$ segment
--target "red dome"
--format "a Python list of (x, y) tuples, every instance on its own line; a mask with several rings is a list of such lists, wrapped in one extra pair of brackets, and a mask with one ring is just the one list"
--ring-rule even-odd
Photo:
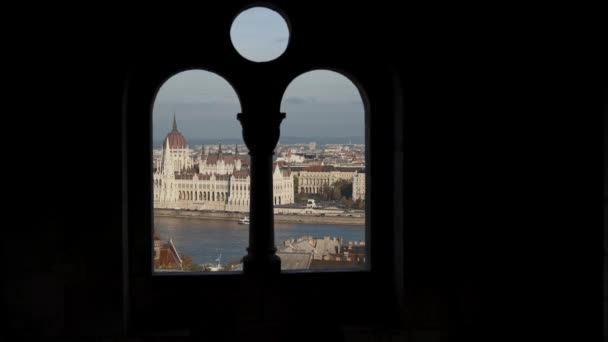
[(181, 133), (179, 131), (175, 130), (170, 132), (165, 139), (165, 144), (168, 139), (169, 147), (172, 149), (185, 149), (187, 144), (185, 139)]
[(168, 140), (169, 144), (170, 149), (185, 149), (187, 144), (185, 139), (182, 134), (178, 131), (176, 121), (175, 112), (174, 114), (172, 131), (166, 136), (165, 141), (165, 145)]

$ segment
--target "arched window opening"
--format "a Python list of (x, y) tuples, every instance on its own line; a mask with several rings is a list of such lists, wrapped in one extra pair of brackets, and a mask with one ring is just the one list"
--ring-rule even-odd
[[(154, 218), (155, 235), (164, 260), (154, 260), (154, 272), (168, 271), (211, 272), (215, 270), (232, 271), (227, 265), (237, 263), (246, 253), (248, 230), (230, 219), (228, 211), (248, 211), (248, 208), (235, 207), (228, 202), (230, 191), (220, 191), (229, 189), (235, 173), (248, 174), (249, 170), (239, 164), (248, 165), (248, 155), (242, 155), (238, 151), (246, 151), (236, 114), (242, 110), (236, 92), (226, 80), (213, 72), (201, 70), (188, 70), (174, 75), (165, 81), (159, 89), (153, 104), (152, 120), (153, 148), (153, 184), (165, 183), (164, 187), (154, 187)], [(194, 210), (186, 220), (175, 213), (180, 210)], [(226, 224), (235, 224), (235, 229), (223, 229), (220, 235), (215, 233)], [(175, 234), (171, 227), (180, 227), (180, 234)], [(218, 249), (222, 254), (222, 260), (218, 261)], [(195, 189), (218, 189), (204, 192)], [(224, 220), (212, 219), (208, 217), (220, 218)]]
[(289, 40), (289, 28), (285, 18), (275, 11), (265, 7), (254, 7), (245, 10), (238, 14), (232, 24), (230, 32), (231, 42), (238, 53), (243, 57), (254, 62), (266, 62), (271, 61), (281, 56), (287, 48)]
[[(273, 172), (275, 217), (277, 255), (291, 257), (290, 253), (302, 252), (312, 245), (317, 246), (311, 254), (311, 265), (303, 263), (295, 268), (288, 263), (282, 265), (282, 269), (367, 269), (366, 258), (365, 165), (365, 108), (360, 90), (349, 78), (337, 72), (326, 70), (314, 70), (295, 77), (284, 92), (280, 111), (287, 115), (281, 125), (281, 136), (275, 152), (275, 167)], [(276, 222), (283, 215), (288, 218), (288, 212), (302, 216), (298, 223)]]

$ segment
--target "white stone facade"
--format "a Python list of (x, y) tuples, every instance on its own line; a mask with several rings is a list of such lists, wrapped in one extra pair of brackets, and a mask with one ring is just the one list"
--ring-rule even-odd
[[(174, 137), (177, 131), (175, 123), (172, 140), (168, 136), (164, 141), (160, 166), (155, 169), (153, 176), (154, 208), (163, 208), (249, 212), (250, 198), (250, 177), (247, 158), (238, 154), (238, 150), (233, 154), (223, 154), (220, 147), (218, 153), (208, 154), (203, 147), (201, 156), (196, 161), (191, 157), (192, 151), (184, 144), (177, 144), (172, 141), (182, 141)], [(294, 203), (294, 181), (292, 171), (288, 168), (283, 168), (275, 163), (273, 175), (274, 187), (274, 204), (289, 204)]]
[(294, 193), (295, 192), (294, 185), (294, 179), (291, 170), (284, 168), (282, 168), (275, 164), (273, 175), (273, 204), (276, 205), (292, 204), (295, 202)]
[(353, 181), (353, 179), (355, 172), (350, 170), (346, 171), (335, 170), (327, 171), (322, 170), (320, 166), (318, 171), (316, 167), (310, 167), (300, 171), (294, 172), (299, 179), (298, 184), (299, 189), (297, 189), (298, 193), (320, 194), (322, 191), (324, 186), (333, 186), (338, 180), (344, 180), (349, 182)]
[(353, 200), (359, 200), (357, 199), (365, 200), (365, 174), (366, 173), (362, 172), (360, 173), (358, 172), (354, 174), (353, 181)]

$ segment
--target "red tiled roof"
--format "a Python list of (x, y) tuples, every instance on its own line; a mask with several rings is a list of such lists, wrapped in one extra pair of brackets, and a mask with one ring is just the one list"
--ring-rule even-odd
[(159, 255), (159, 259), (155, 263), (155, 268), (162, 269), (180, 269), (181, 267), (178, 256), (173, 248), (168, 244), (164, 244), (160, 249)]
[(192, 180), (194, 176), (194, 173), (184, 173), (178, 174), (176, 171), (175, 174), (175, 179), (186, 180)]
[[(220, 158), (219, 159), (219, 154), (211, 154), (206, 156), (207, 157), (202, 160), (205, 160), (207, 165), (212, 165), (217, 163)], [(234, 155), (223, 155), (222, 153), (221, 159), (227, 164), (234, 164), (234, 159), (235, 161)]]
[(158, 258), (155, 257), (154, 266), (155, 269), (172, 269), (181, 270), (181, 260), (177, 251), (171, 241), (168, 243), (162, 243), (159, 236), (154, 228), (153, 234), (153, 238), (155, 242), (155, 245), (160, 244), (159, 253)]
[(249, 176), (249, 171), (247, 170), (241, 170), (239, 171), (235, 171), (233, 172), (233, 176), (236, 178), (245, 178)]
[(312, 165), (303, 170), (303, 171), (314, 172), (325, 172), (334, 171), (334, 167), (333, 166), (319, 165)]
[[(240, 160), (242, 165), (248, 165), (250, 160), (250, 156), (246, 155), (238, 154), (239, 155), (231, 154), (222, 154), (222, 160), (227, 164), (234, 164), (238, 158)], [(217, 163), (219, 159), (219, 153), (203, 155), (201, 157), (202, 161), (206, 161), (206, 164), (212, 165)]]

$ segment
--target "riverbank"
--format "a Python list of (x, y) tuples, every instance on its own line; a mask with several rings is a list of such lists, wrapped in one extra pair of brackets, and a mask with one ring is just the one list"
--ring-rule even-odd
[[(320, 214), (311, 213), (313, 214), (274, 214), (274, 222), (297, 223), (333, 224), (365, 225), (365, 217), (337, 216), (329, 215), (319, 216)], [(246, 214), (237, 212), (206, 211), (192, 210), (160, 209), (154, 209), (154, 216), (168, 217), (191, 218), (199, 218), (238, 221), (243, 218)], [(343, 213), (339, 213), (342, 215), (347, 215)]]

